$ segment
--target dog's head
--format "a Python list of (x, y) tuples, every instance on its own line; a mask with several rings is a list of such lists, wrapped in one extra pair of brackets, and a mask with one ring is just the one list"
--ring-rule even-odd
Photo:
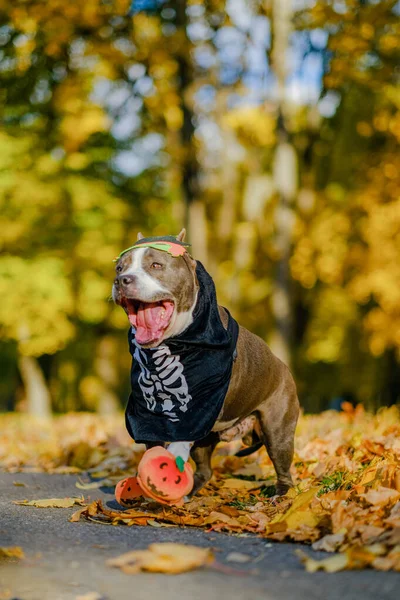
[[(178, 250), (179, 254), (146, 246), (140, 247), (143, 236), (139, 232), (137, 240), (138, 245), (122, 253), (116, 263), (116, 275), (112, 290), (112, 296), (115, 303), (123, 307), (131, 325), (136, 331), (135, 336), (137, 343), (144, 347), (156, 347), (166, 339), (178, 335), (191, 324), (193, 311), (196, 304), (198, 289), (196, 273), (196, 262), (182, 246)], [(177, 242), (183, 242), (186, 233), (184, 228), (176, 238)]]

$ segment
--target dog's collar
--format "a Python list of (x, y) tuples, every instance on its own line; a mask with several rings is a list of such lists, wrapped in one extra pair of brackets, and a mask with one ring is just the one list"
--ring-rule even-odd
[(122, 251), (113, 261), (116, 262), (126, 253), (138, 247), (147, 247), (166, 252), (170, 254), (171, 256), (176, 257), (182, 256), (187, 250), (187, 248), (191, 245), (178, 240), (172, 236), (157, 236), (153, 237), (143, 238), (139, 240), (132, 246)]

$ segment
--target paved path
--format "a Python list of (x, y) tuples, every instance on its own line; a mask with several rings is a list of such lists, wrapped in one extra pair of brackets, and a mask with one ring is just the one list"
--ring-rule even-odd
[[(301, 545), (270, 543), (254, 536), (240, 537), (191, 529), (111, 526), (88, 522), (70, 523), (67, 518), (75, 509), (42, 509), (14, 505), (11, 500), (72, 496), (81, 493), (75, 486), (76, 476), (17, 473), (19, 474), (0, 473), (0, 546), (18, 545), (23, 548), (27, 557), (23, 562), (3, 560), (0, 566), (0, 600), (75, 600), (77, 596), (90, 592), (97, 592), (109, 600), (233, 600), (396, 600), (400, 586), (400, 574), (365, 571), (307, 574), (293, 551)], [(214, 548), (219, 562), (228, 570), (240, 572), (224, 573), (207, 568), (180, 575), (162, 575), (150, 574), (126, 575), (117, 570), (105, 566), (105, 560), (129, 550), (143, 548), (155, 541), (172, 541)], [(250, 555), (253, 561), (244, 564), (225, 562), (227, 554), (234, 551)], [(113, 502), (113, 495), (89, 490), (91, 499), (102, 497), (105, 503)], [(14, 487), (13, 481), (25, 482), (25, 487)], [(315, 556), (327, 556), (302, 547)]]

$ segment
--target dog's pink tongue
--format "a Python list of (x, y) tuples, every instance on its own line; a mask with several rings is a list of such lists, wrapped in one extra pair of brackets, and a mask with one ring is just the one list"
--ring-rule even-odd
[(152, 303), (140, 304), (137, 314), (136, 325), (136, 339), (139, 344), (146, 344), (157, 340), (161, 337), (163, 332), (168, 326), (174, 307), (173, 302), (165, 301), (161, 303)]

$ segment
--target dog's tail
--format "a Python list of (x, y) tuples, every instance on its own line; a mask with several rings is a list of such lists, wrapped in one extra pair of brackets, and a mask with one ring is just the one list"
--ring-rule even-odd
[(249, 455), (255, 452), (260, 449), (263, 445), (261, 441), (249, 447), (240, 450), (234, 455), (237, 457), (244, 457)]

